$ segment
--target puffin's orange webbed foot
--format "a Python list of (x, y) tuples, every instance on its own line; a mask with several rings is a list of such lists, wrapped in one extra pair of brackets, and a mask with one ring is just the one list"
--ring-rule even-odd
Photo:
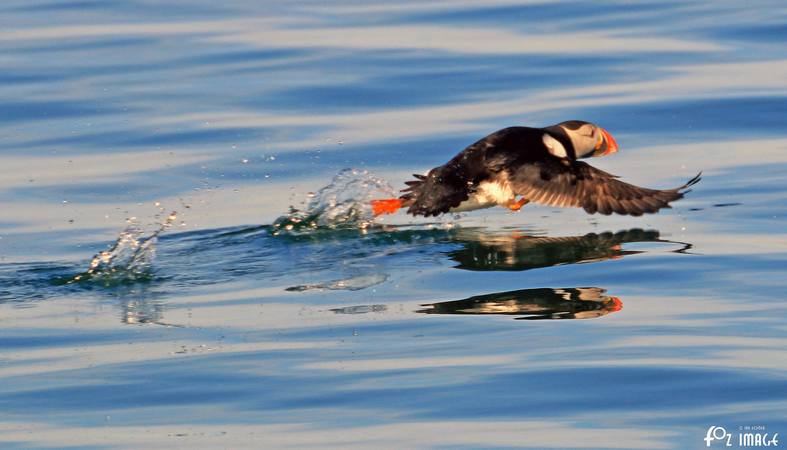
[(512, 211), (519, 211), (522, 207), (528, 203), (529, 203), (529, 200), (525, 198), (521, 198), (521, 199), (517, 201), (513, 201), (509, 202), (506, 206)]
[(381, 200), (372, 200), (371, 203), (372, 209), (374, 216), (378, 216), (384, 214), (392, 214), (402, 207), (402, 199), (383, 199)]

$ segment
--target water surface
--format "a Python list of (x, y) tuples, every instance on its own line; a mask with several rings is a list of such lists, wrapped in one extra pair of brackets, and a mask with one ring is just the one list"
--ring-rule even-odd
[[(770, 432), (787, 433), (786, 315), (787, 220), (787, 9), (779, 2), (465, 2), (174, 2), (10, 1), (0, 5), (0, 413), (0, 440), (5, 448), (239, 448), (281, 447), (564, 448), (703, 448), (707, 427), (764, 426)], [(704, 179), (672, 209), (641, 218), (590, 216), (577, 211), (527, 205), (519, 214), (493, 209), (434, 221), (414, 220), (400, 213), (360, 227), (325, 228), (275, 221), (293, 207), (302, 210), (345, 168), (367, 181), (368, 193), (399, 189), (410, 175), (428, 170), (487, 133), (514, 124), (542, 126), (569, 119), (589, 119), (614, 133), (622, 151), (591, 163), (633, 183), (661, 189), (678, 186), (702, 169)], [(364, 211), (343, 210), (330, 219), (357, 222)]]

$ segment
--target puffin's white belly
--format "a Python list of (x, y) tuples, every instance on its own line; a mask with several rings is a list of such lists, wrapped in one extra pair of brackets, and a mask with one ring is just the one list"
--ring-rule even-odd
[(495, 181), (485, 181), (480, 183), (474, 193), (470, 195), (469, 199), (463, 202), (456, 207), (451, 209), (450, 212), (463, 212), (492, 207), (498, 205), (505, 205), (515, 200), (515, 195), (510, 185), (506, 179)]

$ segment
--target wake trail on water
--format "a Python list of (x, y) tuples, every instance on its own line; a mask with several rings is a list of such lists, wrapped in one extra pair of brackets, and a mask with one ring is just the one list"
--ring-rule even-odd
[[(290, 207), (290, 211), (277, 219), (268, 228), (269, 234), (276, 236), (283, 233), (300, 235), (324, 229), (330, 230), (367, 229), (374, 224), (375, 216), (371, 204), (371, 200), (395, 196), (394, 190), (387, 181), (365, 170), (349, 168), (340, 171), (329, 184), (315, 193), (308, 193), (309, 200), (303, 208)], [(128, 225), (119, 235), (115, 242), (105, 250), (94, 255), (85, 271), (60, 282), (65, 285), (89, 281), (109, 285), (127, 282), (143, 281), (152, 277), (158, 237), (172, 226), (177, 218), (177, 213), (173, 211), (152, 230), (146, 229), (134, 218), (128, 219)]]

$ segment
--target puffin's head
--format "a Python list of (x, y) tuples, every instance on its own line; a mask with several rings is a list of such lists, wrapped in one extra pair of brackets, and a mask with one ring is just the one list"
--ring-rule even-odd
[(557, 157), (575, 159), (608, 155), (617, 152), (618, 148), (616, 141), (606, 130), (591, 123), (577, 120), (572, 120), (544, 128), (546, 132), (543, 136), (543, 141), (550, 153)]

